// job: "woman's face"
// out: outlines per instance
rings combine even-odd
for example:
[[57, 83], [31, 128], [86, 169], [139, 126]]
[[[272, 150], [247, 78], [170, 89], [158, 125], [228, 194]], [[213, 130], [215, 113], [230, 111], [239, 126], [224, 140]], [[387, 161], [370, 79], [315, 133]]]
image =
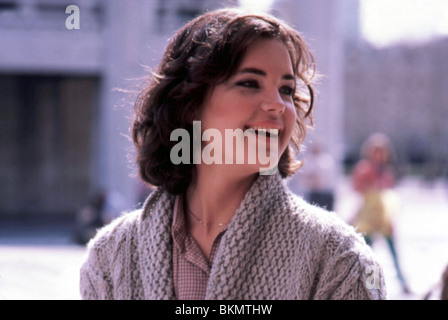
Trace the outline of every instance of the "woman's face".
[[388, 162], [388, 158], [389, 158], [387, 149], [385, 147], [381, 146], [375, 146], [373, 147], [372, 147], [368, 155], [369, 159], [373, 162], [379, 164], [383, 164]]
[[[248, 49], [237, 71], [224, 83], [217, 85], [208, 97], [203, 105], [201, 119], [202, 133], [207, 129], [214, 129], [220, 132], [223, 138], [222, 147], [223, 152], [222, 157], [224, 163], [229, 163], [229, 156], [236, 164], [237, 146], [233, 146], [233, 152], [226, 154], [225, 141], [226, 129], [234, 130], [240, 129], [247, 134], [244, 144], [244, 167], [255, 170], [261, 167], [259, 161], [252, 165], [248, 157], [254, 152], [259, 155], [259, 148], [264, 148], [270, 157], [270, 146], [273, 142], [278, 148], [275, 165], [288, 145], [296, 119], [296, 113], [293, 101], [296, 83], [290, 56], [285, 46], [281, 41], [272, 39], [260, 39], [253, 43]], [[278, 130], [278, 136], [274, 133], [266, 136], [261, 129]], [[256, 140], [257, 150], [252, 142]], [[203, 147], [210, 143], [205, 142]]]

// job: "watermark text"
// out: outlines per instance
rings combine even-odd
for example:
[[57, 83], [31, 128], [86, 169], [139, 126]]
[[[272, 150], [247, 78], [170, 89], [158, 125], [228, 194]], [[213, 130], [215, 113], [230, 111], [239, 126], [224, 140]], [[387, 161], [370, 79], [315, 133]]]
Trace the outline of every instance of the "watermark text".
[[65, 25], [68, 30], [76, 29], [80, 29], [80, 10], [78, 6], [74, 5], [70, 5], [66, 7], [65, 13], [70, 15], [66, 18]]
[[180, 128], [173, 130], [170, 136], [170, 141], [179, 141], [172, 148], [170, 152], [170, 159], [173, 164], [177, 165], [182, 164], [190, 164], [191, 160], [193, 164], [258, 164], [264, 166], [259, 170], [261, 175], [273, 175], [276, 171], [279, 157], [278, 152], [278, 148], [279, 130], [275, 129], [249, 128], [247, 130], [237, 129], [224, 129], [224, 137], [220, 130], [212, 128], [208, 128], [202, 132], [201, 125], [201, 121], [193, 121], [193, 137], [191, 137], [189, 132], [185, 129]]

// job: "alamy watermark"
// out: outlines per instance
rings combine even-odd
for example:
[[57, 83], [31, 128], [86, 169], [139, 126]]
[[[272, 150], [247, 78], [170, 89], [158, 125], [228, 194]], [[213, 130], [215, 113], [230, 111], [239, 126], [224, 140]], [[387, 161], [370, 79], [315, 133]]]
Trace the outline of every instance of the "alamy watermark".
[[193, 121], [193, 137], [190, 137], [190, 133], [185, 129], [176, 129], [171, 132], [170, 141], [180, 141], [170, 150], [170, 159], [173, 164], [190, 164], [191, 160], [193, 164], [259, 164], [263, 166], [259, 171], [261, 175], [271, 175], [277, 172], [278, 154], [278, 146], [279, 130], [270, 128], [249, 128], [243, 131], [242, 129], [224, 129], [224, 138], [220, 130], [211, 128], [207, 129], [202, 132], [201, 125], [201, 121]]
[[80, 29], [80, 10], [78, 6], [74, 5], [69, 5], [68, 7], [67, 5], [65, 12], [66, 14], [70, 14], [66, 19], [65, 24], [66, 28], [70, 30], [75, 29]]

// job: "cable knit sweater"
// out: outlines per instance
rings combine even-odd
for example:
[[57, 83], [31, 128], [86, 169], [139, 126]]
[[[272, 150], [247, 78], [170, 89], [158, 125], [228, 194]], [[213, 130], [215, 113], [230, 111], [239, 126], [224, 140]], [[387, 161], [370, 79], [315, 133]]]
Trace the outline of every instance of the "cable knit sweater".
[[[248, 191], [223, 237], [212, 268], [207, 288], [206, 299], [282, 299], [386, 299], [383, 271], [374, 258], [371, 250], [353, 228], [345, 224], [337, 215], [308, 204], [288, 190], [278, 175], [259, 177]], [[173, 281], [171, 230], [175, 197], [161, 190], [156, 190], [149, 197], [141, 210], [125, 214], [99, 231], [96, 237], [89, 243], [87, 258], [81, 269], [80, 286], [82, 299], [175, 299]]]

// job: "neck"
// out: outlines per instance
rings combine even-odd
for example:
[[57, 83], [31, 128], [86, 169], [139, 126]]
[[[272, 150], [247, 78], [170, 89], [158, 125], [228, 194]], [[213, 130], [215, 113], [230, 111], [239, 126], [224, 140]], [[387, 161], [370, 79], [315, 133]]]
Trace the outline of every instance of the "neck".
[[186, 195], [186, 203], [193, 216], [188, 219], [194, 224], [200, 224], [200, 227], [205, 234], [211, 234], [229, 223], [250, 187], [258, 175], [234, 176], [226, 170], [219, 170], [217, 167], [197, 165], [197, 175], [188, 188]]

